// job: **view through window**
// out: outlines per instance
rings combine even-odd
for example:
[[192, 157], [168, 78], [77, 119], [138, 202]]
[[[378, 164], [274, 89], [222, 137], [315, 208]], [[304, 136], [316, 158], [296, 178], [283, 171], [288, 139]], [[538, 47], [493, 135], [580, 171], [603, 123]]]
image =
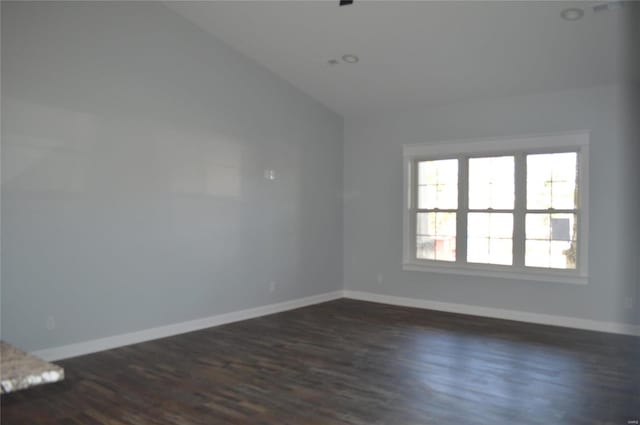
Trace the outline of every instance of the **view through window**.
[[578, 151], [542, 153], [518, 153], [496, 156], [459, 156], [455, 158], [415, 160], [416, 175], [414, 191], [417, 201], [413, 212], [415, 219], [415, 257], [421, 260], [509, 266], [518, 265], [535, 268], [577, 269], [578, 213]]

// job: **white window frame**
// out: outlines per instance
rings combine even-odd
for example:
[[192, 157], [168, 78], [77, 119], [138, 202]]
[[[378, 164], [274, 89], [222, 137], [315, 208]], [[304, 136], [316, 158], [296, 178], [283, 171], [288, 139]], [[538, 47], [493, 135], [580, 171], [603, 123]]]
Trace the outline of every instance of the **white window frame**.
[[[582, 284], [588, 284], [588, 251], [589, 141], [590, 135], [588, 131], [571, 132], [526, 136], [439, 142], [403, 145], [404, 183], [403, 198], [403, 270], [431, 272], [537, 281]], [[509, 266], [499, 265], [468, 263], [458, 254], [455, 262], [421, 259], [416, 258], [416, 216], [415, 212], [416, 194], [416, 165], [418, 161], [446, 159], [465, 159], [471, 157], [505, 156], [512, 155], [516, 157], [516, 197], [514, 209], [514, 265]], [[524, 217], [526, 206], [526, 167], [517, 165], [520, 156], [520, 165], [524, 163], [526, 154], [560, 153], [558, 152], [578, 152], [578, 163], [577, 248], [578, 252], [576, 269], [567, 270], [524, 266], [524, 220], [516, 220], [516, 216], [520, 214]], [[457, 216], [457, 226], [458, 240], [466, 244], [466, 217], [465, 202], [459, 202]], [[468, 194], [468, 169], [459, 166], [459, 199]]]

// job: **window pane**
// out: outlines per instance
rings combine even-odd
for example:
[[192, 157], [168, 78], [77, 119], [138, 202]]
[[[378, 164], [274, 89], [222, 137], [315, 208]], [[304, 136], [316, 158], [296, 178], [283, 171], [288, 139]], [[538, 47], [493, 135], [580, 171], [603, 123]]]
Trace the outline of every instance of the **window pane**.
[[531, 240], [544, 240], [567, 241], [576, 240], [576, 214], [559, 214], [537, 213], [528, 213], [526, 216], [526, 239]]
[[576, 186], [575, 182], [571, 183], [559, 182], [556, 183], [554, 182], [551, 189], [551, 204], [552, 208], [559, 209], [572, 209], [576, 207], [577, 200], [576, 197]]
[[457, 209], [458, 185], [458, 159], [452, 159], [450, 160], [424, 161], [418, 162], [418, 208], [423, 209]]
[[529, 267], [543, 267], [548, 268], [550, 263], [549, 261], [550, 251], [550, 241], [528, 240], [526, 242], [526, 250], [525, 265]]
[[489, 251], [490, 257], [488, 263], [492, 264], [511, 265], [512, 263], [513, 250], [513, 246], [512, 239], [490, 239]]
[[577, 207], [577, 187], [576, 183], [577, 173], [577, 152], [546, 154], [527, 155], [527, 209], [546, 209], [550, 208], [561, 209], [572, 209]]
[[417, 237], [416, 256], [420, 259], [428, 259], [448, 261], [455, 261], [456, 249], [456, 213], [449, 213], [433, 212], [431, 213], [418, 213], [416, 222], [417, 224]]
[[512, 265], [513, 247], [512, 239], [513, 231], [513, 214], [507, 213], [468, 213], [467, 261], [475, 263], [496, 264]]
[[489, 238], [473, 237], [468, 237], [467, 242], [467, 261], [473, 263], [489, 263]]
[[435, 238], [431, 237], [427, 237], [418, 235], [417, 238], [416, 257], [419, 259], [428, 259], [435, 260]]
[[526, 217], [526, 243], [525, 266], [567, 269], [575, 269], [577, 252], [576, 233], [576, 214], [562, 214], [528, 213]]
[[490, 214], [486, 213], [468, 213], [468, 237], [480, 237], [484, 238], [490, 236], [490, 225], [489, 218]]
[[514, 206], [514, 156], [505, 156], [503, 157], [473, 158], [469, 159], [469, 207], [472, 209], [485, 209], [489, 208], [500, 209], [512, 209]]
[[417, 234], [425, 236], [456, 236], [456, 213], [442, 212], [430, 212], [428, 213], [417, 213]]

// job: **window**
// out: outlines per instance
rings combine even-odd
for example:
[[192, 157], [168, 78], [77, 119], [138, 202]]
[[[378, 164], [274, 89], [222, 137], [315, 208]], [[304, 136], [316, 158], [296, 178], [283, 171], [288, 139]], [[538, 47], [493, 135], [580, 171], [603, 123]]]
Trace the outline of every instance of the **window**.
[[449, 160], [429, 161], [421, 161], [417, 163], [418, 171], [418, 208], [416, 212], [417, 239], [416, 254], [417, 258], [447, 261], [456, 261], [456, 215], [458, 199], [458, 161], [454, 159]]
[[533, 137], [404, 146], [405, 184], [404, 244], [403, 260], [405, 269], [578, 283], [587, 283], [587, 194], [588, 132]]

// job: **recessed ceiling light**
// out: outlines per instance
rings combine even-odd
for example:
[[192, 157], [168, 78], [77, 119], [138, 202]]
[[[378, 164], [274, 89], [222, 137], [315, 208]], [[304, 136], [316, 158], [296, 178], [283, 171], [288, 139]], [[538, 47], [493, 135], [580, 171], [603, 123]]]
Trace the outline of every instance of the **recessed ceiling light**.
[[561, 16], [564, 20], [571, 21], [575, 21], [580, 19], [584, 16], [584, 12], [583, 9], [577, 8], [570, 8], [566, 9], [561, 12]]
[[342, 60], [345, 62], [352, 64], [359, 62], [359, 58], [355, 55], [351, 54], [347, 54], [342, 56]]

